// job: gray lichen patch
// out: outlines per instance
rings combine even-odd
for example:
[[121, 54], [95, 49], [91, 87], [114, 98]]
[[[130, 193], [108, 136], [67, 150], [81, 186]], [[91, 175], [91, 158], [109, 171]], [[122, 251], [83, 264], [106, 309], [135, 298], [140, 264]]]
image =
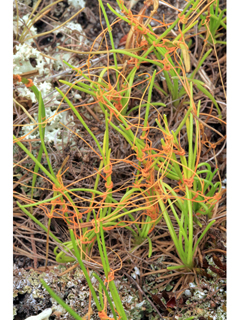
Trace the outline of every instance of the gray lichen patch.
[[[85, 279], [82, 271], [78, 268], [73, 272], [68, 273], [58, 278], [58, 274], [66, 269], [65, 267], [59, 266], [45, 273], [40, 274], [31, 269], [29, 272], [24, 269], [20, 269], [15, 266], [13, 270], [14, 274], [13, 292], [14, 302], [15, 314], [21, 315], [21, 314], [27, 317], [37, 314], [50, 307], [54, 307], [59, 310], [59, 307], [56, 302], [43, 287], [39, 278], [43, 278], [48, 285], [57, 293], [59, 297], [76, 310], [81, 310], [88, 306], [88, 299], [89, 293], [88, 288], [85, 284]], [[62, 309], [61, 315], [58, 319], [73, 319]]]
[[[44, 280], [58, 296], [81, 316], [86, 315], [89, 309], [89, 288], [82, 272], [79, 267], [60, 277], [57, 275], [67, 269], [67, 267], [59, 266], [55, 267], [50, 271], [40, 274], [33, 270], [27, 271], [24, 269], [19, 269], [14, 264], [14, 281], [13, 285], [14, 307], [14, 319], [16, 315], [20, 316], [23, 320], [31, 316], [36, 315], [48, 308], [52, 308], [58, 319], [72, 320], [73, 318], [63, 309], [62, 309], [43, 287], [39, 278], [43, 278]], [[143, 310], [145, 310], [146, 301], [140, 301], [138, 291], [135, 290], [129, 282], [128, 284], [125, 278], [125, 282], [117, 280], [115, 282], [118, 290], [128, 319], [131, 320], [141, 319]], [[91, 320], [99, 319], [97, 310], [93, 298], [91, 305], [93, 312], [91, 316]], [[97, 291], [98, 289], [98, 285], [93, 277], [90, 278]], [[110, 317], [111, 317], [111, 311], [107, 310]]]

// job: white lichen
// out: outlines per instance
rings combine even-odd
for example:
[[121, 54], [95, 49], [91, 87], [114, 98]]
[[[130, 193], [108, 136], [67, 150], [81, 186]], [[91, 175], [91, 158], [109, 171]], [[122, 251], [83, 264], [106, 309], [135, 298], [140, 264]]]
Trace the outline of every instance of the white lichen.
[[[33, 81], [34, 84], [41, 93], [42, 97], [44, 97], [54, 90], [51, 83], [46, 81], [45, 81], [41, 83], [36, 83], [36, 78], [34, 78]], [[36, 104], [37, 100], [34, 93], [29, 89], [26, 87], [17, 87], [16, 89], [20, 96], [31, 100], [34, 104], [35, 102]], [[51, 101], [55, 104], [59, 104], [59, 103], [56, 99], [56, 97]]]
[[[42, 56], [41, 52], [31, 46], [24, 43], [25, 44], [20, 44], [15, 47], [16, 51], [16, 52], [13, 56], [13, 74], [20, 74], [26, 72], [28, 72], [34, 70], [38, 70], [40, 75], [45, 75], [49, 73], [49, 69], [47, 66], [51, 60]], [[36, 66], [34, 67], [32, 66], [30, 62], [30, 58], [34, 58], [36, 62]]]
[[203, 292], [199, 290], [196, 290], [194, 293], [194, 297], [196, 300], [200, 300], [206, 297], [206, 294]]
[[84, 8], [85, 6], [85, 1], [83, 0], [68, 0], [69, 5], [72, 5], [74, 8], [79, 9]]
[[135, 273], [134, 271], [131, 275], [135, 280], [139, 274], [140, 276], [140, 270], [136, 267], [134, 267]]
[[[62, 123], [65, 125], [71, 121], [74, 125], [73, 121], [73, 117], [67, 115], [67, 110], [66, 112], [58, 113], [55, 111], [51, 111], [50, 109], [46, 109], [46, 114], [47, 124], [45, 128], [45, 142], [54, 142], [58, 144], [61, 144], [61, 138], [60, 140], [61, 130], [64, 127], [60, 124]], [[37, 128], [34, 132], [30, 133], [33, 129], [34, 128], [34, 124], [32, 123], [28, 125], [23, 127], [22, 131], [22, 135], [25, 136], [26, 134], [26, 139], [38, 139], [40, 138], [39, 131]], [[35, 112], [34, 117], [37, 124], [38, 122], [38, 116]], [[65, 135], [64, 138], [64, 142], [66, 142], [65, 140], [67, 139], [67, 135]]]
[[[13, 32], [16, 36], [20, 36], [25, 26], [29, 27], [32, 23], [32, 22], [31, 18], [28, 22], [29, 16], [29, 14], [27, 14], [22, 17], [22, 18], [17, 18], [17, 16], [16, 15], [13, 19]], [[28, 31], [27, 33], [27, 37], [29, 37], [33, 36], [37, 34], [37, 29], [32, 25]], [[24, 43], [31, 45], [34, 41], [33, 39], [29, 39]], [[27, 2], [26, 4], [28, 4]], [[18, 19], [18, 21], [16, 20]]]
[[[89, 41], [87, 40], [80, 24], [70, 21], [68, 24], [61, 27], [56, 30], [53, 31], [53, 33], [57, 35], [61, 33], [65, 34], [65, 35], [69, 35], [73, 36], [74, 34], [77, 35], [77, 39], [81, 44], [84, 40], [85, 45]], [[60, 40], [65, 42], [65, 45], [71, 43], [72, 40], [70, 38], [65, 41], [65, 37], [64, 34]], [[61, 43], [57, 43], [58, 46]], [[56, 51], [57, 53], [57, 50]]]
[[53, 64], [53, 68], [55, 71], [59, 71], [62, 70], [64, 66], [67, 66], [63, 63], [63, 59], [64, 60], [70, 63], [70, 65], [72, 61], [70, 60], [71, 56], [71, 54], [69, 53], [65, 53], [63, 54], [57, 54], [53, 57], [56, 59]]
[[31, 316], [25, 319], [26, 320], [49, 320], [49, 316], [52, 314], [52, 310], [53, 309], [49, 308], [47, 309], [46, 309], [42, 312], [39, 314], [35, 316]]
[[196, 284], [195, 284], [191, 282], [190, 284], [189, 282], [189, 287], [191, 288], [195, 288], [196, 286]]

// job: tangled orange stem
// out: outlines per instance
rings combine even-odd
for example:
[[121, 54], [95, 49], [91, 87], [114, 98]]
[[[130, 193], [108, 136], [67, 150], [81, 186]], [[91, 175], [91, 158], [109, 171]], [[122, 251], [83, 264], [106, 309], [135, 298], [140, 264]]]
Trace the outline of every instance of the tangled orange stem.
[[106, 175], [106, 178], [104, 179], [106, 179], [111, 176], [112, 172], [112, 164], [110, 161], [107, 166], [110, 168], [108, 169], [105, 167], [103, 170]]
[[106, 279], [105, 280], [106, 283], [110, 283], [109, 282], [114, 280], [114, 271], [110, 271], [108, 274], [108, 278]]
[[94, 242], [96, 238], [96, 235], [92, 240], [88, 240], [88, 238], [84, 236], [83, 237], [81, 234], [80, 239], [81, 244], [89, 244]]
[[18, 81], [19, 82], [23, 81], [22, 80], [20, 75], [13, 75], [13, 79]]
[[93, 229], [96, 234], [99, 233], [100, 229], [99, 224], [99, 220], [96, 220], [96, 222], [93, 218], [91, 221], [91, 223], [93, 227]]
[[185, 15], [181, 15], [181, 13], [179, 13], [178, 16], [179, 19], [182, 24], [186, 24], [188, 20]]
[[184, 156], [185, 155], [185, 151], [182, 147], [178, 148], [181, 150], [174, 150], [174, 153], [180, 156]]
[[57, 187], [54, 183], [53, 187], [53, 191], [58, 192], [62, 194], [63, 194], [66, 189], [62, 184], [60, 187]]
[[98, 311], [99, 318], [102, 320], [114, 320], [114, 318], [108, 317], [105, 311], [103, 310], [99, 312]]
[[190, 178], [184, 178], [184, 177], [183, 175], [183, 179], [182, 183], [179, 179], [179, 189], [183, 191], [185, 190], [185, 187], [192, 188], [192, 187], [194, 180], [194, 176], [193, 176]]
[[29, 82], [26, 84], [24, 85], [28, 88], [34, 86], [33, 81], [31, 79], [27, 79]]
[[107, 182], [105, 183], [105, 187], [110, 190], [111, 189], [113, 188], [113, 183], [112, 180], [108, 186]]

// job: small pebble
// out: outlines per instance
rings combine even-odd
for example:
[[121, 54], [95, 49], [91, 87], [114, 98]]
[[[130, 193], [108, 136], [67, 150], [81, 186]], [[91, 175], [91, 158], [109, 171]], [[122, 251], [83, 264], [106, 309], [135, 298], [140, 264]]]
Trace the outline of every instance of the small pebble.
[[184, 293], [187, 297], [191, 297], [192, 296], [191, 291], [187, 289], [187, 291], [186, 289]]

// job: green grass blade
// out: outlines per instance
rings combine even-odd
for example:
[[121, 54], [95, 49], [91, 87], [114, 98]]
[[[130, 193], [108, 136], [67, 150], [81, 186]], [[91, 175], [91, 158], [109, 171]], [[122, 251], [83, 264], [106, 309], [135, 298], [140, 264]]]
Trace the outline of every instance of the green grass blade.
[[[17, 204], [25, 214], [29, 217], [40, 227], [47, 233], [48, 229], [47, 227], [46, 227], [37, 219], [27, 210], [17, 201], [16, 202]], [[62, 240], [61, 242], [51, 231], [49, 231], [49, 235], [57, 242], [62, 244]]]
[[77, 320], [85, 320], [81, 317], [69, 306], [51, 289], [46, 283], [43, 279], [40, 279], [41, 282], [44, 287], [48, 292], [58, 303], [59, 304], [73, 317]]
[[114, 319], [117, 319], [117, 317], [116, 313], [114, 309], [114, 307], [112, 303], [111, 299], [106, 288], [106, 287], [103, 282], [101, 278], [94, 272], [91, 274], [98, 280], [101, 285], [101, 286], [105, 293], [111, 309], [112, 313], [113, 313]]
[[75, 238], [73, 231], [74, 230], [70, 230], [70, 235], [72, 243], [76, 257], [83, 272], [89, 287], [93, 296], [94, 301], [97, 307], [98, 311], [101, 311], [101, 307], [97, 298], [96, 294], [95, 289], [94, 289], [89, 276], [85, 267], [80, 257], [80, 254], [78, 249], [77, 246]]
[[102, 148], [101, 147], [97, 139], [90, 129], [89, 128], [74, 106], [72, 104], [70, 101], [62, 91], [58, 88], [55, 89], [61, 94], [61, 95], [67, 103], [77, 117], [80, 121], [84, 127], [94, 140], [96, 143], [102, 156], [103, 157], [104, 157]]
[[198, 83], [196, 83], [197, 88], [203, 93], [212, 101], [216, 108], [219, 115], [219, 118], [222, 119], [221, 111], [216, 101], [213, 96], [212, 96], [208, 90], [203, 87]]
[[58, 187], [60, 186], [59, 183], [55, 177], [51, 175], [47, 169], [38, 161], [26, 147], [13, 135], [14, 142], [24, 151], [41, 169]]

